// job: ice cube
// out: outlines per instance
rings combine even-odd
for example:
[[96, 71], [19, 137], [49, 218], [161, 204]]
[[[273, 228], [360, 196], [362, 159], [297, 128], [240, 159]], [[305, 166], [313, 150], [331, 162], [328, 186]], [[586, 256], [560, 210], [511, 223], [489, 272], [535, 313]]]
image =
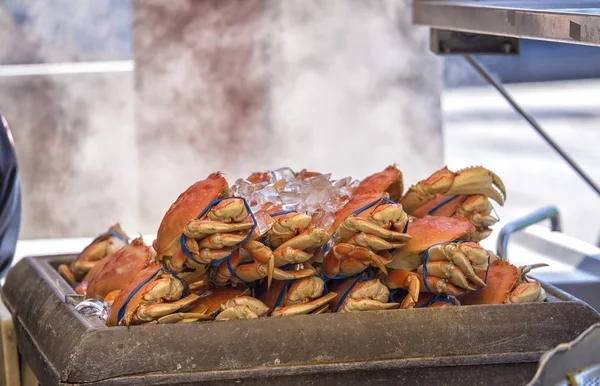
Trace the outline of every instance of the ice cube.
[[283, 167], [285, 168], [281, 168], [271, 171], [270, 174], [272, 176], [273, 182], [281, 180], [290, 181], [294, 181], [296, 180], [296, 176], [294, 172], [291, 168], [287, 167]]
[[349, 200], [350, 199], [350, 195], [342, 195], [338, 193], [336, 193], [331, 196], [325, 204], [324, 207], [325, 210], [331, 212], [335, 213], [336, 212], [344, 206]]
[[303, 196], [294, 192], [284, 192], [286, 191], [280, 193], [280, 197], [283, 202], [282, 208], [286, 211], [291, 210], [297, 210], [301, 207], [304, 200]]
[[334, 182], [333, 186], [337, 188], [341, 188], [347, 186], [351, 183], [352, 180], [351, 177], [346, 177], [342, 179], [340, 179]]
[[274, 222], [272, 218], [268, 215], [263, 212], [259, 212], [255, 214], [255, 217], [259, 231], [260, 235], [264, 235], [270, 228]]
[[315, 226], [321, 229], [328, 230], [335, 221], [335, 213], [327, 211], [322, 209], [318, 209], [312, 216], [311, 226]]
[[269, 202], [278, 206], [281, 206], [283, 203], [276, 188], [271, 185], [269, 185], [255, 192], [251, 196], [251, 201], [255, 201], [260, 209], [265, 203]]
[[318, 209], [323, 209], [326, 203], [334, 192], [333, 186], [329, 185], [319, 189], [312, 189], [308, 195], [305, 201], [305, 206], [309, 213], [314, 211]]
[[248, 181], [244, 179], [238, 179], [230, 188], [230, 194], [234, 196], [242, 197], [248, 200], [252, 194], [256, 191], [257, 185], [253, 184]]
[[292, 181], [290, 181], [286, 183], [282, 190], [283, 192], [287, 192], [294, 193], [298, 195], [304, 195], [310, 187], [311, 186], [307, 183], [302, 181], [296, 180]]
[[332, 185], [327, 176], [323, 175], [317, 175], [306, 180], [313, 188], [323, 188]]
[[74, 309], [80, 314], [86, 316], [97, 316], [106, 321], [108, 315], [108, 311], [102, 302], [95, 300], [88, 299], [83, 301], [76, 305]]

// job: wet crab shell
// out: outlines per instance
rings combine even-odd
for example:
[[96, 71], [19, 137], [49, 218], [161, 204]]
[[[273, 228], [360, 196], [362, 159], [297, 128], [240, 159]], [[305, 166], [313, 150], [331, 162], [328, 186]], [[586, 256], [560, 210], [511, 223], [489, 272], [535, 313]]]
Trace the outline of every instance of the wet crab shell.
[[88, 280], [87, 293], [87, 297], [103, 299], [109, 293], [116, 290], [119, 290], [128, 284], [136, 274], [144, 269], [149, 265], [154, 254], [151, 249], [145, 244], [141, 238], [136, 238], [131, 243], [105, 258], [91, 270], [84, 280]]
[[392, 261], [385, 266], [394, 269], [398, 269], [411, 271], [417, 268], [421, 263], [421, 254], [432, 245], [461, 239], [469, 240], [469, 234], [475, 230], [474, 226], [468, 219], [460, 217], [436, 217], [428, 217], [411, 221], [408, 226], [407, 232], [412, 238], [403, 246], [394, 252]]
[[231, 300], [240, 296], [245, 296], [250, 293], [249, 289], [245, 287], [217, 287], [219, 288], [211, 289], [201, 295], [201, 298], [194, 309], [189, 312], [197, 312], [201, 310], [205, 307], [206, 309], [206, 314], [211, 315], [220, 310], [222, 306]]
[[[336, 213], [334, 222], [329, 229], [329, 234], [333, 234], [340, 224], [349, 216], [354, 212], [373, 202], [387, 195], [383, 192], [377, 192], [373, 193], [355, 195]], [[361, 212], [358, 216], [362, 218], [365, 218], [376, 209], [377, 205], [373, 205], [373, 206]]]
[[363, 179], [354, 192], [355, 195], [377, 192], [388, 192], [390, 199], [397, 202], [402, 196], [404, 188], [403, 181], [403, 176], [400, 170], [395, 165], [389, 165], [384, 171], [373, 174]]
[[196, 218], [209, 203], [215, 199], [227, 196], [229, 189], [227, 182], [220, 172], [216, 172], [209, 175], [207, 179], [197, 182], [184, 191], [170, 207], [163, 218], [157, 233], [157, 237], [153, 244], [153, 246], [160, 258], [164, 256], [172, 256], [180, 245], [180, 237], [184, 228], [192, 219]]
[[[128, 284], [123, 287], [112, 305], [109, 316], [107, 320], [107, 326], [116, 326], [118, 321], [119, 313], [124, 304], [126, 303], [122, 321], [126, 320], [132, 316], [143, 302], [144, 297], [148, 294], [150, 290], [156, 288], [157, 280], [153, 280], [163, 273], [159, 272], [164, 269], [160, 263], [156, 262], [152, 263], [134, 276]], [[175, 300], [179, 300], [183, 298], [185, 290], [182, 285], [180, 289], [168, 294], [171, 299], [165, 303], [164, 299], [156, 301], [152, 304], [164, 304]], [[199, 299], [198, 295], [192, 294], [196, 300]], [[171, 274], [172, 278], [177, 278], [175, 275]]]

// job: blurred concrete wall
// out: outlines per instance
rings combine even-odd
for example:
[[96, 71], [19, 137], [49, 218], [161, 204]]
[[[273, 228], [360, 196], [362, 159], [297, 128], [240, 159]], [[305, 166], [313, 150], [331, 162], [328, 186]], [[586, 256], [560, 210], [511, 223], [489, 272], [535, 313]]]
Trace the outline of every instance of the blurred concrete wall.
[[[361, 178], [396, 161], [410, 184], [443, 164], [440, 110], [441, 69], [437, 59], [428, 52], [428, 30], [411, 27], [409, 6], [402, 0], [323, 1], [229, 0], [132, 0], [131, 5], [135, 72], [95, 73], [61, 75], [0, 76], [0, 109], [7, 117], [14, 133], [23, 179], [25, 200], [22, 238], [93, 236], [115, 221], [121, 221], [130, 233], [154, 233], [167, 207], [190, 184], [216, 170], [225, 172], [230, 182], [253, 171], [287, 166], [333, 172], [336, 177], [350, 175]], [[10, 30], [11, 39], [0, 38], [0, 64], [126, 59], [126, 45], [92, 43], [114, 35], [114, 24], [122, 23], [123, 9], [113, 4], [118, 15], [111, 16], [111, 8], [90, 0], [62, 4], [86, 9], [69, 11], [76, 20], [67, 29], [68, 18], [50, 15], [49, 7], [61, 5], [62, 1], [26, 0], [37, 5], [20, 17], [19, 1], [3, 0], [11, 6], [12, 17], [0, 17], [0, 32]], [[97, 31], [97, 36], [83, 36], [87, 23]], [[99, 17], [96, 22], [89, 22], [95, 12]]]
[[133, 36], [136, 67], [136, 108], [140, 153], [140, 178], [144, 185], [141, 197], [141, 222], [144, 227], [156, 224], [177, 195], [193, 182], [216, 170], [226, 173], [231, 182], [254, 171], [289, 166], [297, 170], [307, 168], [332, 173], [338, 177], [349, 175], [361, 178], [397, 161], [408, 182], [415, 182], [443, 164], [443, 154], [440, 111], [441, 66], [428, 50], [428, 30], [411, 26], [409, 3], [401, 0], [374, 1], [252, 0], [239, 1], [169, 0], [133, 0]]

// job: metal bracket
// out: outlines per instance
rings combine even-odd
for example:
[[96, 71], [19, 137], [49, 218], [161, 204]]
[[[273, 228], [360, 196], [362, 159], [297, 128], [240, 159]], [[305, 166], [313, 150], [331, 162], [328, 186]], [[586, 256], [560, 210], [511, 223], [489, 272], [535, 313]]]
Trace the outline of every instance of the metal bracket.
[[534, 118], [527, 113], [512, 97], [502, 85], [500, 81], [497, 81], [479, 60], [469, 55], [464, 55], [464, 57], [469, 64], [491, 85], [497, 90], [517, 113], [527, 121], [530, 125], [569, 165], [599, 196], [600, 194], [600, 188], [566, 152], [544, 131]]
[[555, 232], [561, 232], [562, 228], [561, 225], [560, 216], [557, 208], [553, 206], [542, 208], [520, 219], [511, 222], [505, 225], [500, 231], [497, 242], [497, 255], [507, 260], [507, 252], [508, 242], [510, 235], [526, 228], [529, 226], [539, 223], [549, 218], [551, 222], [551, 230]]
[[430, 36], [430, 45], [433, 52], [437, 54], [482, 54], [505, 55], [519, 55], [520, 51], [520, 39], [512, 37], [489, 35], [437, 29], [431, 29]]

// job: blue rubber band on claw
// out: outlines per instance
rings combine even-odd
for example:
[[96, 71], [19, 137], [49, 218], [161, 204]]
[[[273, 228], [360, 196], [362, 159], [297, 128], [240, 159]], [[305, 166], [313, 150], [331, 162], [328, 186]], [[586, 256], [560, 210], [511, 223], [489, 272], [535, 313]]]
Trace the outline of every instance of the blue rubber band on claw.
[[436, 211], [442, 206], [449, 202], [459, 196], [457, 195], [453, 195], [443, 200], [432, 208], [427, 214], [430, 216], [433, 216]]
[[[395, 202], [383, 196], [358, 209], [350, 214], [357, 215], [379, 203], [383, 201], [392, 204], [396, 204]], [[323, 269], [323, 274], [327, 279], [334, 280], [338, 280], [352, 278], [359, 276], [367, 270], [368, 264], [365, 268], [355, 274], [347, 276], [341, 275], [333, 276], [329, 276]], [[333, 244], [333, 239], [340, 235], [339, 234], [336, 227], [336, 231], [333, 236], [323, 248], [324, 257], [326, 256]], [[404, 228], [403, 233], [406, 233], [408, 226], [408, 221]]]
[[214, 266], [219, 265], [224, 262], [229, 260], [232, 255], [250, 238], [257, 226], [257, 221], [248, 203], [243, 197], [232, 196], [230, 197], [226, 197], [214, 200], [207, 205], [203, 210], [197, 217], [197, 219], [201, 219], [213, 206], [224, 200], [233, 199], [241, 199], [248, 212], [252, 219], [253, 225], [244, 239], [244, 240], [235, 247], [228, 256], [217, 260], [213, 260], [208, 263], [201, 262], [194, 258], [185, 245], [187, 241], [187, 236], [182, 232], [180, 239], [180, 244], [182, 251], [186, 256], [188, 258], [194, 262], [200, 265], [210, 265]]
[[361, 276], [347, 289], [341, 297], [334, 311], [336, 314], [342, 306], [346, 299], [357, 284], [361, 282], [370, 279], [366, 276]]
[[283, 211], [270, 214], [268, 215], [271, 217], [275, 217], [287, 214], [294, 213], [298, 213], [297, 210], [290, 210], [286, 211]]
[[117, 316], [117, 320], [116, 325], [118, 325], [124, 316], [127, 306], [132, 297], [146, 284], [160, 272], [164, 272], [174, 277], [180, 281], [183, 285], [183, 289], [182, 298], [187, 296], [188, 291], [188, 287], [186, 283], [178, 276], [164, 267], [159, 268], [153, 273], [136, 286], [129, 294], [125, 301], [119, 310]]
[[[427, 280], [427, 263], [428, 259], [429, 251], [432, 247], [439, 245], [451, 244], [455, 244], [461, 242], [469, 242], [469, 240], [453, 240], [455, 241], [437, 243], [430, 246], [426, 249], [423, 255], [422, 261], [422, 265], [423, 269], [422, 268], [423, 284], [427, 291], [435, 295], [442, 296], [446, 296], [445, 294], [434, 291], [429, 287]], [[487, 265], [485, 277], [483, 281], [487, 284], [487, 281], [491, 257], [488, 252], [488, 265]], [[474, 290], [469, 290], [462, 293], [461, 296], [478, 290], [481, 288], [478, 288]]]

